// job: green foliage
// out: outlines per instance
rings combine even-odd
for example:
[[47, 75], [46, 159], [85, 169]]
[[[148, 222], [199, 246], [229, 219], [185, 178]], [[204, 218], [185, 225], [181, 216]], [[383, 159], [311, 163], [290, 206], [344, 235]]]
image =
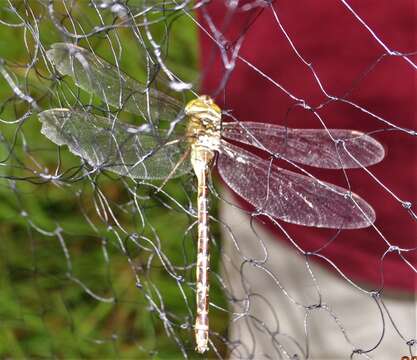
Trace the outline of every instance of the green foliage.
[[[0, 358], [120, 358], [171, 359], [184, 357], [166, 324], [171, 324], [176, 336], [191, 358], [199, 357], [194, 351], [193, 318], [195, 311], [193, 284], [196, 247], [194, 231], [185, 232], [195, 219], [186, 213], [195, 196], [192, 177], [170, 181], [163, 189], [171, 196], [156, 193], [152, 184], [135, 185], [132, 181], [106, 173], [81, 177], [81, 160], [63, 148], [59, 149], [40, 134], [40, 124], [35, 113], [16, 123], [29, 109], [28, 103], [17, 97], [4, 77], [0, 76], [0, 131], [2, 137], [0, 143], [0, 289]], [[42, 52], [55, 42], [63, 40], [63, 36], [48, 16], [44, 1], [27, 1], [14, 4], [20, 17], [6, 10], [6, 2], [0, 8], [0, 57], [5, 60], [5, 68], [15, 83], [33, 98], [42, 109], [79, 102], [88, 104], [91, 99], [75, 87], [71, 79], [56, 79]], [[195, 24], [187, 17], [177, 12], [167, 14], [152, 27], [154, 37], [164, 45], [163, 52], [167, 66], [185, 81], [195, 82], [197, 78], [197, 42]], [[81, 41], [80, 46], [91, 46], [97, 54], [111, 62], [117, 52], [121, 69], [135, 79], [145, 81], [147, 77], [144, 51], [130, 27], [116, 27]], [[95, 10], [84, 1], [72, 3], [71, 15], [78, 21], [72, 23], [60, 1], [55, 4], [56, 16], [64, 27], [78, 33], [88, 33], [99, 20]], [[210, 315], [214, 331], [225, 335], [227, 323], [225, 313], [213, 308]], [[226, 309], [226, 301], [213, 277], [211, 301]], [[212, 270], [218, 271], [219, 247], [212, 247]], [[53, 175], [56, 168], [62, 176], [57, 182], [41, 175], [46, 169]], [[213, 236], [218, 246], [219, 229], [213, 224]], [[165, 313], [169, 321], [163, 321], [155, 308]], [[127, 233], [138, 233], [138, 239], [128, 238]], [[28, 31], [36, 23], [40, 28]], [[129, 114], [126, 121], [136, 121]], [[24, 26], [7, 26], [25, 22]], [[161, 14], [154, 14], [155, 19], [161, 19]], [[216, 215], [216, 203], [211, 212]], [[177, 267], [174, 276], [171, 266]], [[104, 21], [111, 24], [112, 17]], [[100, 105], [96, 98], [92, 104]], [[34, 36], [38, 30], [39, 40]]]

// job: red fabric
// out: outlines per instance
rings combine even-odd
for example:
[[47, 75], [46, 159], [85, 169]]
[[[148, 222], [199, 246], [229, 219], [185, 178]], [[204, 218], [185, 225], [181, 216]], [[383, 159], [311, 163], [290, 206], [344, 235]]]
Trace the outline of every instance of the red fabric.
[[[374, 68], [369, 68], [385, 51], [365, 28], [340, 1], [289, 0], [272, 3], [281, 22], [299, 51], [314, 67], [326, 91], [339, 97], [351, 89], [348, 99], [401, 127], [417, 129], [416, 112], [415, 69], [400, 57], [384, 57]], [[224, 1], [216, 0], [199, 13], [200, 24], [212, 33], [203, 15], [205, 10], [231, 45], [244, 30], [245, 39], [239, 54], [296, 96], [315, 106], [326, 100], [311, 72], [297, 57], [275, 20], [271, 9], [234, 14], [228, 22]], [[417, 275], [395, 251], [382, 258], [389, 246], [373, 228], [358, 230], [344, 230], [319, 253], [331, 260], [343, 273], [352, 279], [371, 283], [376, 288], [380, 287], [415, 291]], [[318, 121], [310, 112], [294, 106], [294, 100], [240, 60], [225, 86], [216, 100], [224, 109], [232, 109], [234, 115], [242, 121], [259, 121], [304, 128], [320, 128]], [[416, 14], [413, 0], [391, 2], [350, 0], [350, 5], [390, 49], [406, 53], [416, 50]], [[416, 247], [417, 223], [395, 199], [361, 170], [347, 170], [352, 190], [368, 201], [375, 209], [377, 216], [376, 226], [391, 245], [409, 249]], [[417, 138], [398, 131], [389, 131], [373, 135], [387, 148], [387, 154], [382, 163], [369, 168], [382, 183], [402, 200], [416, 203], [417, 169]], [[328, 128], [347, 128], [365, 131], [385, 129], [389, 126], [346, 103], [334, 102], [324, 106], [319, 112]], [[213, 41], [201, 29], [200, 34], [203, 93], [213, 94], [224, 78], [225, 66]], [[304, 251], [315, 251], [327, 243], [336, 231], [282, 224]], [[309, 169], [312, 173], [322, 179], [347, 188], [342, 171]], [[401, 254], [417, 268], [415, 250]], [[270, 224], [269, 229], [281, 237], [276, 227]], [[410, 56], [412, 60], [417, 64], [417, 56]]]

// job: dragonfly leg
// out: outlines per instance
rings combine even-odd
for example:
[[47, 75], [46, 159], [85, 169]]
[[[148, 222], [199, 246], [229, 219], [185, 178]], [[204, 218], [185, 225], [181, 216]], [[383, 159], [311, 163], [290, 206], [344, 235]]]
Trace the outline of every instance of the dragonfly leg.
[[171, 171], [168, 175], [164, 180], [162, 184], [160, 185], [156, 191], [156, 193], [160, 192], [162, 189], [170, 179], [171, 179], [175, 172], [182, 163], [183, 163], [190, 153], [190, 149], [187, 149], [186, 153], [185, 151], [184, 153]]

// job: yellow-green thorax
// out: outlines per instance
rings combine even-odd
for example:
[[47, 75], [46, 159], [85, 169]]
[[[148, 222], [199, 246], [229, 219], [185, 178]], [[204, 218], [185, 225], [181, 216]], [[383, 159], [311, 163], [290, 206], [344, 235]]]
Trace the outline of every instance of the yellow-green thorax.
[[218, 149], [220, 145], [221, 119], [221, 108], [208, 96], [204, 95], [192, 100], [185, 106], [185, 113], [188, 117], [187, 133], [187, 137], [191, 144], [191, 145], [205, 148], [210, 151], [214, 151]]

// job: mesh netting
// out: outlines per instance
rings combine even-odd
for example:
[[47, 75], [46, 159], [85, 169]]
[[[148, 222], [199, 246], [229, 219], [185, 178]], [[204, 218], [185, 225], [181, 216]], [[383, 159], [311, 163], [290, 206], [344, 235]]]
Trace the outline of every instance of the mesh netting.
[[[0, 192], [1, 236], [0, 353], [2, 358], [60, 357], [65, 358], [197, 358], [194, 339], [197, 237], [196, 226], [196, 182], [187, 162], [181, 165], [180, 175], [154, 180], [151, 176], [138, 179], [116, 155], [93, 160], [84, 154], [55, 144], [42, 134], [38, 113], [53, 108], [70, 109], [104, 119], [106, 132], [115, 137], [111, 155], [135, 144], [117, 138], [117, 123], [124, 122], [128, 133], [132, 128], [166, 135], [162, 142], [150, 143], [142, 155], [157, 154], [173, 134], [184, 131], [183, 106], [201, 92], [201, 82], [224, 102], [224, 119], [244, 125], [244, 121], [263, 121], [251, 118], [250, 106], [234, 111], [240, 91], [232, 83], [236, 66], [245, 68], [245, 77], [255, 76], [260, 85], [286, 98], [289, 104], [279, 118], [280, 125], [298, 127], [292, 119], [302, 111], [310, 114], [310, 122], [299, 127], [341, 128], [324, 114], [335, 102], [368, 118], [355, 128], [399, 148], [404, 147], [415, 152], [415, 130], [409, 125], [395, 121], [402, 109], [394, 108], [387, 116], [379, 112], [378, 103], [361, 103], [348, 95], [367, 86], [375, 69], [384, 64], [387, 72], [396, 68], [385, 59], [400, 60], [411, 78], [415, 75], [415, 49], [397, 50], [382, 39], [367, 20], [345, 0], [338, 5], [380, 49], [380, 57], [370, 59], [350, 82], [343, 94], [333, 95], [326, 85], [329, 81], [293, 40], [300, 34], [281, 20], [280, 8], [274, 1], [224, 1], [223, 26], [219, 26], [208, 1], [168, 1], [160, 0], [112, 1], [29, 0], [0, 2]], [[392, 227], [406, 218], [414, 229], [404, 243], [376, 224], [368, 229], [385, 249], [370, 269], [363, 269], [364, 277], [354, 278], [325, 249], [347, 230], [334, 230], [323, 243], [303, 247], [301, 237], [288, 225], [268, 215], [268, 209], [262, 206], [251, 208], [232, 197], [214, 175], [210, 180], [210, 357], [265, 358], [311, 358], [319, 333], [326, 343], [333, 342], [326, 331], [338, 332], [345, 354], [366, 358], [383, 353], [386, 339], [395, 338], [404, 351], [397, 356], [416, 354], [414, 296], [389, 292], [391, 288], [414, 289], [416, 278], [416, 260], [414, 199], [402, 197], [403, 174], [386, 179], [383, 170], [374, 172], [359, 163], [357, 171], [396, 208]], [[313, 104], [308, 97], [292, 91], [291, 77], [286, 82], [285, 69], [279, 81], [246, 53], [245, 46], [258, 22], [264, 21], [262, 16], [270, 16], [274, 26], [265, 30], [259, 46], [273, 48], [274, 37], [282, 37], [306, 72], [299, 76], [312, 78], [324, 99]], [[79, 85], [82, 80], [61, 72], [46, 53], [54, 43], [74, 44], [113, 65], [111, 91]], [[328, 289], [329, 278], [319, 273], [318, 258], [350, 289], [342, 295], [369, 302], [378, 335], [369, 343], [361, 343], [361, 333], [349, 326], [363, 316], [359, 308], [352, 313], [336, 306], [337, 289]], [[273, 268], [276, 250], [265, 227], [272, 229], [290, 245], [289, 262]], [[408, 272], [385, 274], [384, 266], [390, 256], [397, 256]], [[344, 188], [357, 192], [350, 172], [339, 168], [337, 175]], [[289, 306], [281, 312], [263, 292], [264, 285]], [[81, 57], [79, 71], [87, 72], [87, 85], [95, 76], [103, 85], [107, 79], [92, 73]], [[317, 180], [315, 171], [289, 161], [289, 168]], [[287, 313], [299, 314], [292, 320], [302, 333], [281, 325]], [[198, 41], [203, 41], [214, 49], [198, 61]], [[144, 88], [123, 92], [127, 75], [132, 82], [140, 81]], [[164, 93], [176, 99], [169, 107], [154, 94]], [[386, 296], [408, 304], [404, 308], [387, 305]], [[389, 286], [382, 280], [371, 286], [366, 281], [372, 271], [374, 279], [388, 279]], [[273, 150], [266, 149], [268, 162], [280, 161]], [[221, 69], [212, 82], [205, 80], [215, 66]], [[268, 310], [266, 318], [253, 311], [257, 305]], [[412, 104], [415, 93], [392, 94], [405, 97]], [[409, 167], [415, 167], [415, 153], [406, 160]], [[233, 34], [226, 32], [234, 22], [240, 21]], [[317, 318], [321, 326], [310, 328], [311, 318]], [[302, 277], [307, 283], [296, 296]], [[90, 136], [84, 141], [94, 144], [98, 137]], [[333, 139], [339, 150], [347, 144]], [[90, 131], [78, 128], [80, 137]], [[345, 247], [354, 254], [362, 249]], [[175, 155], [171, 160], [175, 164], [182, 155]], [[262, 350], [268, 343], [272, 352]], [[138, 103], [144, 93], [147, 101]], [[233, 18], [244, 15], [244, 22]], [[285, 5], [284, 15], [292, 6]]]

